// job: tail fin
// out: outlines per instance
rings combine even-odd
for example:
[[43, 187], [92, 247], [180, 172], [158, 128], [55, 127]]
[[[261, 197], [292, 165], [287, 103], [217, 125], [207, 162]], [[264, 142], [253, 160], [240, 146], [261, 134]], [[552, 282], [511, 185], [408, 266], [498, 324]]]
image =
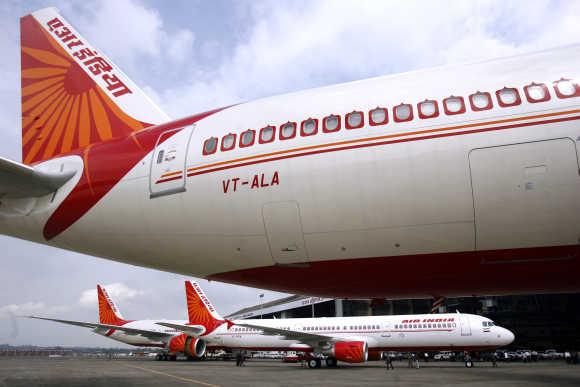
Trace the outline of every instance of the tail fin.
[[121, 325], [127, 322], [123, 317], [118, 308], [113, 301], [109, 296], [104, 288], [97, 284], [98, 301], [99, 309], [99, 320], [101, 324]]
[[209, 333], [227, 321], [221, 317], [201, 288], [195, 281], [185, 281], [185, 286], [189, 319], [189, 323], [193, 325], [202, 325], [205, 329], [205, 334]]
[[99, 51], [95, 50], [60, 14], [56, 8], [44, 8], [21, 18], [22, 147], [23, 162], [29, 164], [41, 161], [115, 137], [127, 136], [132, 132], [154, 124], [165, 122], [169, 119], [121, 70]]

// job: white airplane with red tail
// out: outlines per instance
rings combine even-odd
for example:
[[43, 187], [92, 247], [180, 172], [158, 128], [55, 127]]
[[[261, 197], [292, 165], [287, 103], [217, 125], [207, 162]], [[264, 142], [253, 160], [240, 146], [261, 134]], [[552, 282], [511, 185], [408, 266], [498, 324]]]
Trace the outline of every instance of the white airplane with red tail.
[[[156, 356], [160, 360], [175, 360], [178, 352], [194, 359], [204, 357], [206, 350], [206, 341], [182, 333], [175, 329], [159, 326], [159, 320], [125, 320], [120, 311], [103, 287], [97, 285], [99, 316], [99, 323], [57, 319], [35, 316], [28, 316], [29, 318], [52, 321], [91, 329], [98, 334], [126, 344], [140, 347], [159, 348], [163, 350]], [[186, 320], [165, 320], [161, 322], [176, 324], [188, 324]], [[190, 315], [190, 323], [195, 316]]]
[[580, 45], [468, 65], [442, 67], [287, 94], [208, 111], [172, 121], [109, 59], [93, 47], [53, 7], [34, 12], [21, 19], [22, 91], [22, 163], [0, 158], [0, 233], [113, 260], [220, 281], [287, 292], [334, 297], [418, 297], [580, 291], [580, 183], [578, 153], [580, 134]]
[[509, 344], [514, 340], [514, 334], [507, 329], [497, 326], [490, 319], [475, 315], [458, 313], [450, 314], [438, 314], [344, 317], [326, 318], [267, 319], [227, 320], [221, 317], [201, 288], [197, 283], [186, 281], [186, 292], [190, 322], [186, 324], [170, 322], [157, 322], [162, 326], [180, 331], [185, 335], [205, 341], [207, 346], [213, 349], [219, 348], [264, 351], [294, 351], [308, 354], [308, 364], [310, 368], [320, 367], [322, 357], [328, 366], [336, 366], [337, 362], [360, 363], [370, 360], [380, 360], [383, 351], [436, 351], [441, 350], [464, 351], [476, 351], [489, 350]]

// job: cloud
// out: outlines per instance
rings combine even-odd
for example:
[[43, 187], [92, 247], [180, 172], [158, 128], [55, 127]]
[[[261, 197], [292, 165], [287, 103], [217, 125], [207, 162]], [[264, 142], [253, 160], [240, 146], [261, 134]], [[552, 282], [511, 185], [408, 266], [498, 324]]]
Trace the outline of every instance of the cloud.
[[[109, 295], [115, 303], [136, 298], [147, 293], [141, 290], [133, 289], [122, 283], [112, 283], [107, 285], [103, 285]], [[96, 288], [93, 288], [83, 291], [79, 299], [78, 304], [86, 308], [98, 308], [98, 298]]]
[[61, 305], [51, 306], [47, 305], [43, 302], [29, 302], [21, 304], [13, 304], [7, 305], [0, 307], [0, 319], [6, 319], [11, 318], [14, 316], [21, 316], [34, 315], [49, 316], [68, 311], [70, 307], [65, 305]]
[[215, 68], [190, 73], [190, 78], [158, 91], [164, 108], [174, 117], [192, 113], [192, 107], [201, 110], [284, 92], [450, 63], [475, 61], [558, 46], [576, 41], [580, 33], [580, 24], [574, 22], [580, 15], [580, 3], [539, 1], [525, 4], [510, 1], [444, 2], [407, 1], [402, 3], [369, 1], [352, 2], [330, 1], [287, 3], [251, 3], [254, 22], [245, 39], [239, 42], [222, 60], [220, 65]]

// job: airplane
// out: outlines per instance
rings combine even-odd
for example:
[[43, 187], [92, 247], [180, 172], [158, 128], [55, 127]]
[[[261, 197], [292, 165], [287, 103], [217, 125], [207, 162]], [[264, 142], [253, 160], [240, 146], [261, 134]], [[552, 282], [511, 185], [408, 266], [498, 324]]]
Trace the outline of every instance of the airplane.
[[22, 162], [0, 158], [0, 234], [122, 262], [212, 280], [291, 293], [348, 298], [420, 298], [580, 291], [580, 183], [578, 156], [580, 108], [580, 45], [471, 64], [441, 67], [296, 92], [233, 105], [171, 120], [112, 61], [97, 50], [54, 8], [46, 8], [21, 18], [22, 114]]
[[[139, 347], [158, 348], [162, 351], [156, 354], [156, 360], [176, 360], [178, 353], [182, 353], [190, 359], [201, 359], [206, 353], [206, 344], [203, 340], [183, 334], [179, 331], [158, 325], [159, 320], [125, 320], [119, 309], [103, 287], [97, 285], [99, 316], [99, 323], [66, 320], [35, 316], [26, 316], [33, 319], [45, 320], [77, 326], [89, 328], [98, 334], [123, 343]], [[189, 321], [181, 320], [164, 320], [164, 322], [176, 324], [185, 324]]]
[[[265, 351], [293, 351], [307, 354], [307, 364], [309, 368], [320, 368], [323, 356], [328, 367], [335, 367], [338, 361], [350, 363], [361, 363], [371, 360], [380, 360], [383, 351], [401, 351], [406, 352], [447, 350], [458, 351], [476, 351], [489, 350], [510, 344], [514, 339], [514, 334], [507, 329], [496, 325], [491, 319], [476, 315], [459, 313], [406, 315], [306, 318], [228, 320], [221, 317], [207, 296], [197, 282], [185, 281], [186, 295], [190, 320], [188, 324], [169, 322], [157, 322], [162, 326], [180, 331], [184, 334], [202, 340], [213, 349], [227, 349]], [[467, 358], [464, 364], [470, 368], [474, 364]]]

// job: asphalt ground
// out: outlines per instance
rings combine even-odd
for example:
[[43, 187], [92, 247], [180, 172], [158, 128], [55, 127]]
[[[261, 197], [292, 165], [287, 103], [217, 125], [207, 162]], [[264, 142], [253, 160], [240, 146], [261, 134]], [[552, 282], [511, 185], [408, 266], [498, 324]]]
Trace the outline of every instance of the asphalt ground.
[[113, 360], [70, 358], [51, 359], [45, 358], [0, 358], [0, 386], [60, 386], [106, 387], [119, 386], [252, 386], [369, 386], [375, 385], [434, 386], [456, 385], [481, 386], [580, 386], [580, 365], [566, 365], [563, 361], [548, 361], [533, 363], [500, 363], [496, 369], [489, 363], [475, 363], [474, 369], [465, 368], [461, 362], [437, 362], [421, 363], [421, 369], [409, 369], [406, 362], [394, 362], [395, 369], [387, 371], [381, 361], [357, 365], [339, 364], [338, 368], [307, 369], [298, 364], [285, 364], [278, 360], [248, 360], [243, 367], [236, 367], [235, 362], [214, 361], [192, 362], [182, 361], [162, 362], [146, 359]]

